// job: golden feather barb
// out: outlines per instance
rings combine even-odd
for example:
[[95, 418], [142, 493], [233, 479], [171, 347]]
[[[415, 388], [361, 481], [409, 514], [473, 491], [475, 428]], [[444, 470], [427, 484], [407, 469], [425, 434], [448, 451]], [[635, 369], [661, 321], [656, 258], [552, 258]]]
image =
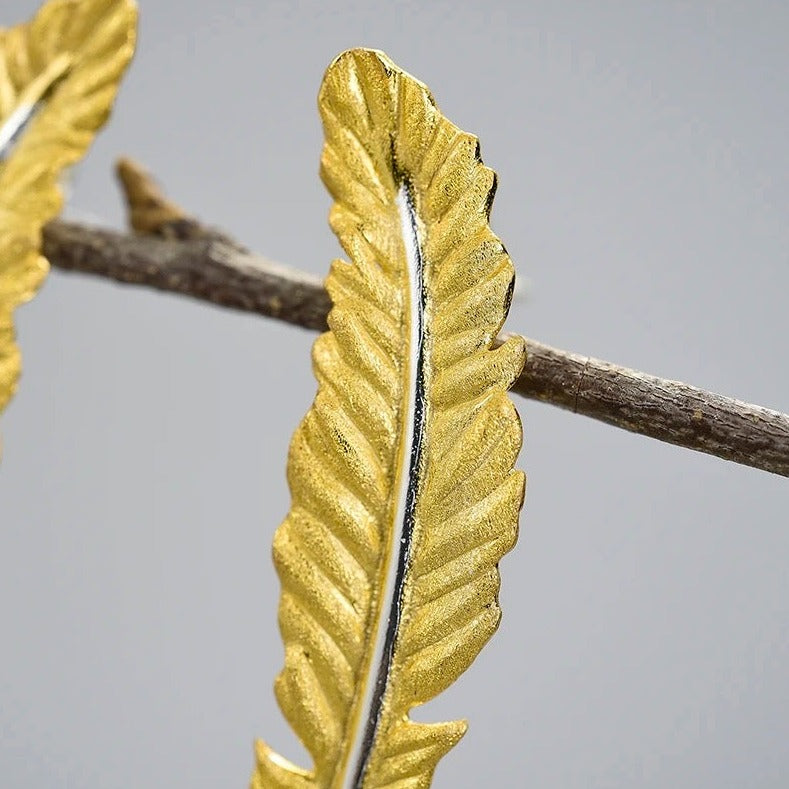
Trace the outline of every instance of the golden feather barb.
[[260, 742], [252, 788], [338, 787], [403, 789], [429, 786], [438, 760], [464, 735], [465, 721], [427, 725], [410, 720], [408, 711], [441, 693], [467, 668], [499, 625], [497, 562], [515, 543], [526, 478], [513, 468], [521, 445], [521, 423], [507, 392], [526, 360], [523, 341], [517, 337], [492, 350], [511, 300], [515, 271], [502, 245], [487, 226], [496, 177], [479, 159], [478, 141], [443, 118], [427, 88], [377, 51], [353, 50], [342, 54], [327, 70], [318, 99], [326, 137], [320, 173], [335, 201], [329, 221], [352, 262], [335, 261], [326, 283], [333, 302], [328, 331], [314, 344], [313, 361], [319, 388], [315, 401], [292, 440], [287, 468], [293, 506], [274, 538], [274, 561], [283, 586], [278, 618], [285, 645], [285, 665], [274, 686], [281, 709], [314, 760], [312, 770], [299, 769]]
[[34, 295], [48, 271], [48, 263], [40, 254], [41, 228], [60, 211], [62, 198], [57, 181], [63, 169], [79, 160], [108, 116], [121, 77], [133, 53], [136, 33], [136, 4], [130, 0], [54, 0], [43, 6], [29, 23], [0, 31], [0, 412], [14, 393], [20, 371], [20, 354], [14, 340], [13, 310]]

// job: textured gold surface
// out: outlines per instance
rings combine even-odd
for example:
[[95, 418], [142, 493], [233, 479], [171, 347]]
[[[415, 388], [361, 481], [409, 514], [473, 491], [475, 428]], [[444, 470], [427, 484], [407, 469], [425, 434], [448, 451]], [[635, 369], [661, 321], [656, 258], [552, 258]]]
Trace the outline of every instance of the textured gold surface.
[[31, 119], [0, 163], [0, 412], [6, 405], [15, 390], [20, 370], [20, 354], [14, 340], [13, 309], [33, 296], [47, 274], [48, 263], [40, 254], [41, 227], [59, 212], [62, 200], [57, 180], [63, 169], [81, 159], [97, 131], [107, 119], [121, 77], [134, 51], [136, 24], [136, 4], [130, 0], [53, 0], [45, 5], [29, 23], [0, 31], [0, 129], [22, 109], [35, 107]]
[[[498, 559], [515, 544], [525, 476], [512, 469], [521, 445], [521, 422], [506, 392], [525, 362], [523, 341], [516, 337], [491, 350], [508, 310], [514, 277], [513, 265], [487, 224], [496, 176], [480, 162], [476, 138], [459, 130], [439, 113], [427, 88], [376, 51], [354, 50], [342, 54], [327, 70], [318, 99], [326, 137], [321, 175], [335, 201], [329, 222], [352, 262], [335, 261], [326, 283], [333, 301], [329, 330], [314, 343], [313, 360], [319, 387], [315, 402], [293, 437], [287, 470], [293, 506], [274, 539], [274, 561], [283, 587], [278, 618], [285, 646], [285, 665], [274, 686], [283, 713], [314, 759], [313, 768], [301, 770], [260, 742], [253, 789], [280, 787], [428, 787], [438, 760], [463, 736], [465, 721], [425, 725], [409, 720], [408, 711], [445, 690], [470, 664], [498, 626]], [[408, 383], [413, 379], [413, 306], [401, 198], [405, 191], [412, 203], [418, 248], [423, 262], [425, 416], [410, 550], [402, 591], [399, 623], [372, 745], [360, 778], [350, 760], [369, 711], [361, 708], [373, 677], [374, 640], [391, 608], [385, 592], [393, 552], [398, 550], [397, 498], [403, 484], [405, 438], [410, 428]]]

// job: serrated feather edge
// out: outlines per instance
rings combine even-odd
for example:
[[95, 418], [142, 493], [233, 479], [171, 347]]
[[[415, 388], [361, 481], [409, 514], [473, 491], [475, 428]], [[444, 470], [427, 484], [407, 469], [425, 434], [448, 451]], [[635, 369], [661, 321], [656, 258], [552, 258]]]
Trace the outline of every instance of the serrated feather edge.
[[[320, 173], [334, 199], [329, 221], [352, 263], [335, 262], [326, 284], [333, 301], [329, 332], [317, 340], [312, 356], [319, 388], [314, 404], [294, 436], [288, 461], [293, 508], [275, 537], [274, 558], [283, 585], [279, 620], [286, 651], [285, 666], [275, 685], [280, 708], [314, 760], [311, 770], [297, 768], [260, 743], [252, 787], [351, 787], [429, 787], [438, 760], [462, 737], [466, 723], [423, 724], [410, 720], [409, 711], [440, 693], [466, 669], [498, 626], [498, 559], [515, 544], [525, 476], [512, 468], [521, 446], [521, 424], [506, 391], [522, 369], [526, 350], [516, 337], [492, 349], [509, 307], [514, 276], [513, 264], [487, 224], [496, 178], [480, 161], [477, 141], [442, 117], [426, 87], [399, 69], [381, 52], [353, 49], [336, 59], [325, 75], [319, 99], [326, 139]], [[399, 520], [405, 484], [411, 498], [407, 527]], [[396, 596], [384, 596], [398, 567]]]

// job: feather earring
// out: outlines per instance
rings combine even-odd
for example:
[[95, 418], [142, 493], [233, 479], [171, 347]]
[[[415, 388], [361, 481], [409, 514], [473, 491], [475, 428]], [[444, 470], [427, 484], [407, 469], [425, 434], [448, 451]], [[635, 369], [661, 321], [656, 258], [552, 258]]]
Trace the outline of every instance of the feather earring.
[[440, 694], [467, 668], [499, 625], [497, 562], [515, 543], [526, 478], [513, 468], [521, 446], [521, 424], [507, 391], [522, 369], [526, 355], [522, 338], [512, 338], [493, 349], [513, 296], [514, 270], [503, 246], [487, 225], [496, 176], [480, 162], [477, 139], [461, 131], [440, 114], [428, 89], [379, 52], [359, 49], [343, 53], [328, 69], [318, 98], [325, 134], [320, 173], [334, 200], [329, 221], [351, 262], [334, 262], [326, 283], [333, 302], [328, 331], [314, 343], [313, 364], [319, 387], [315, 402], [293, 437], [287, 468], [293, 506], [274, 538], [274, 560], [282, 585], [279, 620], [285, 647], [285, 666], [274, 684], [279, 706], [314, 760], [312, 769], [297, 768], [260, 742], [252, 789], [428, 787], [438, 761], [464, 735], [466, 722], [423, 724], [409, 719], [410, 710]]
[[40, 253], [42, 226], [58, 214], [63, 199], [57, 182], [63, 170], [83, 157], [94, 136], [107, 119], [120, 80], [134, 52], [137, 8], [132, 0], [50, 0], [29, 23], [9, 29], [0, 29], [0, 412], [5, 407], [15, 391], [20, 372], [20, 353], [14, 338], [13, 310], [35, 294], [47, 273], [49, 265]]

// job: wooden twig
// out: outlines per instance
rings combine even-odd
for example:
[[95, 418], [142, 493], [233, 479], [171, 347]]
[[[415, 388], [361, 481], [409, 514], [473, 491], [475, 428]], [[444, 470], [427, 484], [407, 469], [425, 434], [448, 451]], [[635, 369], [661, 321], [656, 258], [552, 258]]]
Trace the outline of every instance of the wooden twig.
[[784, 476], [789, 476], [789, 415], [707, 391], [676, 381], [664, 379], [596, 359], [556, 349], [527, 338], [527, 366], [513, 390], [526, 397], [555, 405], [629, 431]]
[[[250, 252], [235, 241], [189, 217], [162, 196], [150, 178], [129, 161], [119, 163], [119, 175], [127, 197], [135, 235], [55, 221], [44, 230], [44, 253], [54, 266], [187, 295], [226, 307], [255, 312], [309, 329], [324, 330], [331, 303], [319, 279], [272, 262]], [[520, 395], [548, 403], [636, 433], [780, 475], [789, 476], [789, 415], [782, 413], [566, 351], [527, 338], [527, 365], [513, 389]]]
[[162, 238], [134, 235], [54, 221], [46, 227], [44, 234], [44, 255], [58, 268], [103, 276], [124, 283], [144, 285], [162, 290], [176, 292], [223, 306], [257, 313], [310, 329], [325, 330], [330, 301], [318, 278], [281, 266], [212, 238]]

